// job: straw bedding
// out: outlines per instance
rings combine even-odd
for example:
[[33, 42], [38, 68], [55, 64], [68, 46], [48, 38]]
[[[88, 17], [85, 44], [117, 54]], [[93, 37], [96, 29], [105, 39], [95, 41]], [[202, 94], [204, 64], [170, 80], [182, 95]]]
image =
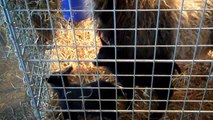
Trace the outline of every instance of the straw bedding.
[[[71, 78], [71, 82], [80, 83], [79, 78], [81, 77], [82, 82], [85, 83], [91, 82], [91, 80], [95, 80], [95, 75], [90, 75], [93, 74], [99, 74], [99, 78], [107, 80], [108, 79], [109, 81], [109, 79], [113, 80], [112, 76], [106, 79], [106, 77], [101, 75], [109, 73], [110, 74], [105, 68], [101, 67], [98, 68], [93, 65], [92, 62], [77, 62], [75, 61], [82, 60], [95, 60], [96, 56], [96, 54], [99, 50], [100, 46], [101, 46], [100, 39], [98, 36], [94, 37], [94, 30], [92, 29], [94, 25], [93, 24], [90, 18], [88, 19], [83, 21], [77, 24], [76, 23], [75, 29], [79, 29], [81, 30], [60, 30], [56, 31], [56, 38], [55, 36], [56, 41], [56, 45], [55, 49], [52, 49], [50, 53], [51, 53], [51, 60], [70, 60], [70, 61], [74, 60], [74, 62], [60, 62], [60, 65], [56, 62], [50, 64], [50, 71], [52, 72], [57, 71], [61, 69], [63, 70], [65, 68], [69, 66], [71, 66], [74, 68], [72, 72], [78, 76], [79, 77]], [[66, 28], [69, 29], [71, 28], [71, 26], [68, 22]], [[86, 30], [82, 30], [82, 29], [86, 29]]]

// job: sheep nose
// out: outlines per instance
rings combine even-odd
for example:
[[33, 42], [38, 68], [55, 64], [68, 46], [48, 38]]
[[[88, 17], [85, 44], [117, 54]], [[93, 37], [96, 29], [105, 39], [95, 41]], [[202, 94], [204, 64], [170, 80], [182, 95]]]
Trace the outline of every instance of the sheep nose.
[[107, 59], [107, 56], [101, 53], [98, 53], [98, 54], [95, 60], [97, 61], [95, 61], [92, 63], [96, 66], [101, 66], [102, 64], [102, 62], [101, 62], [96, 60], [100, 59]]

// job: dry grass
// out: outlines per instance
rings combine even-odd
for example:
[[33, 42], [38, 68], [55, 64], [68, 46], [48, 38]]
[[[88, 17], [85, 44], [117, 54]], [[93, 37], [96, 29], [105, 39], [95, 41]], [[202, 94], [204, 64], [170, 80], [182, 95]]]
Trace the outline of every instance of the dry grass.
[[[185, 110], [199, 110], [201, 103], [202, 98], [204, 93], [204, 90], [189, 90], [188, 93], [186, 100], [200, 100], [200, 102], [186, 102], [184, 109]], [[186, 89], [184, 90], [178, 90], [174, 91], [174, 96], [173, 94], [172, 100], [181, 100], [181, 102], [172, 102], [169, 106], [169, 110], [182, 110], [183, 104], [184, 102], [184, 98], [186, 94]], [[208, 75], [209, 73], [210, 63], [195, 63], [193, 69], [193, 75]], [[189, 88], [204, 88], [206, 87], [207, 77], [191, 77]], [[188, 78], [184, 77], [178, 77], [175, 81], [175, 88], [187, 88], [188, 82]], [[189, 75], [191, 68], [191, 64], [180, 64], [181, 69], [182, 67], [183, 74], [188, 75]], [[202, 104], [202, 110], [212, 111], [213, 109], [213, 103], [211, 102], [206, 102]], [[213, 115], [211, 114], [201, 113], [199, 117], [199, 120], [209, 120], [213, 119]], [[195, 113], [184, 113], [183, 115], [183, 119], [186, 120], [191, 119], [195, 119], [196, 115]], [[203, 100], [213, 100], [213, 95], [211, 90], [207, 90], [207, 91], [204, 98], [206, 98]], [[180, 113], [169, 113], [168, 116], [171, 119], [180, 119]], [[212, 80], [210, 80], [207, 88], [213, 88], [213, 84]]]
[[[47, 53], [51, 53], [51, 60], [71, 60], [69, 61], [76, 60], [74, 61], [83, 60], [94, 60], [96, 57], [96, 53], [98, 52], [101, 45], [100, 39], [98, 36], [94, 37], [94, 30], [60, 30], [56, 31], [56, 47]], [[97, 70], [99, 74], [101, 79], [110, 80], [108, 79], [113, 80], [113, 77], [109, 77], [107, 78], [101, 75], [109, 73], [106, 68], [100, 67], [98, 69], [91, 63], [93, 62], [60, 62], [59, 66], [58, 62], [54, 62], [50, 64], [50, 71], [54, 72], [55, 71], [59, 71], [61, 67], [62, 70], [68, 66], [72, 66], [74, 68], [73, 69], [72, 73], [76, 74], [76, 77], [72, 77], [70, 80], [73, 82], [78, 83], [80, 77], [84, 84], [92, 81], [95, 80], [95, 76], [90, 74], [97, 74]], [[92, 29], [93, 27], [92, 21], [89, 19], [83, 21], [77, 24], [76, 24], [75, 28], [79, 29], [83, 28], [84, 29]], [[71, 24], [67, 23], [66, 28], [69, 29], [71, 28]], [[61, 28], [63, 27], [61, 24]]]
[[[101, 44], [99, 38], [100, 37], [96, 37], [96, 41], [94, 39], [94, 30], [60, 30], [56, 31], [56, 37], [55, 37], [57, 49], [54, 49], [52, 50], [51, 59], [56, 60], [58, 59], [58, 55], [59, 56], [59, 60], [94, 60], [94, 59], [96, 56], [96, 51], [95, 44], [97, 43], [98, 46], [102, 45]], [[84, 29], [91, 29], [92, 27], [92, 21], [88, 20], [86, 20], [79, 23], [79, 26], [83, 26]], [[78, 64], [77, 62], [62, 62], [61, 65], [62, 69], [66, 67], [72, 65], [74, 69], [75, 68], [79, 65]], [[56, 71], [60, 70], [59, 65], [56, 64], [58, 63], [53, 63], [50, 68], [52, 72], [53, 71]], [[87, 68], [84, 66], [93, 66], [88, 63], [78, 63], [81, 64], [83, 68]], [[68, 23], [67, 22], [66, 29], [71, 29], [71, 25]], [[77, 26], [77, 27], [74, 28], [82, 28]], [[99, 48], [97, 48], [97, 50], [98, 52]], [[62, 25], [61, 28], [63, 28]], [[82, 64], [87, 64], [85, 65]], [[75, 37], [74, 35], [75, 33]]]

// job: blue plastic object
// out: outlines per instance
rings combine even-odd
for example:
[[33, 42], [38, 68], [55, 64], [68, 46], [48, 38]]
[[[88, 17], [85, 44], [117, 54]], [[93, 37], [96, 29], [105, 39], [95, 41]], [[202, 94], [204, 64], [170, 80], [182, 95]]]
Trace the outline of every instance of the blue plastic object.
[[[71, 20], [70, 14], [71, 15], [72, 15], [72, 18], [74, 22], [77, 22], [85, 19], [89, 17], [89, 12], [87, 11], [72, 11], [72, 14], [71, 13], [71, 9], [73, 10], [86, 10], [85, 0], [67, 0], [62, 0], [61, 5], [61, 9], [64, 10], [70, 10], [68, 11], [64, 11], [62, 12], [65, 19], [69, 20], [70, 22]], [[69, 6], [69, 1], [70, 1], [71, 8]]]

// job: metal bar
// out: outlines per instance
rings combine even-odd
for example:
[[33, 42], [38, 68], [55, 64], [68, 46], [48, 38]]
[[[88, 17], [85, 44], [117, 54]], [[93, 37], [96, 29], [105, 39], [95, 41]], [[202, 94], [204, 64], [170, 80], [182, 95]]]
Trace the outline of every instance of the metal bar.
[[[41, 59], [42, 62], [95, 62], [95, 60], [78, 60], [80, 61], [74, 60], [60, 60], [58, 61], [54, 59], [55, 60]], [[140, 62], [153, 62], [153, 59], [142, 59], [144, 60], [138, 59], [137, 60], [131, 59], [124, 59], [126, 60], [122, 59], [117, 59], [117, 62], [135, 62], [133, 61]], [[173, 62], [181, 62], [190, 63], [193, 61], [196, 62], [206, 62], [208, 63], [213, 61], [211, 60], [196, 60], [198, 59], [194, 60], [190, 60], [192, 59], [188, 60], [184, 59], [186, 60], [177, 60], [177, 59]], [[174, 61], [173, 60], [169, 60], [165, 59], [166, 60], [162, 59], [156, 59], [155, 62], [172, 62]], [[114, 62], [114, 59], [99, 59], [100, 62]], [[30, 60], [26, 60], [24, 61], [31, 62], [39, 62], [39, 60], [37, 59], [28, 59]]]
[[[170, 102], [177, 103], [183, 102], [192, 103], [200, 103], [203, 101], [201, 100], [185, 100], [187, 101], [181, 100], [169, 100]], [[135, 102], [149, 102], [150, 100], [146, 100], [144, 99], [145, 100], [141, 99], [135, 99]], [[132, 101], [133, 100], [123, 99], [118, 99], [116, 100], [120, 102]], [[204, 100], [203, 103], [213, 103], [213, 100]], [[82, 101], [79, 99], [67, 99], [67, 101], [78, 101]], [[152, 102], [163, 102], [166, 100], [151, 100]], [[66, 101], [65, 99], [53, 99], [53, 101]], [[113, 99], [112, 99], [104, 99], [101, 101], [117, 101]], [[86, 99], [84, 100], [91, 101], [100, 101], [97, 99]], [[49, 100], [47, 99], [42, 99], [45, 100]], [[96, 87], [96, 89], [100, 89], [98, 88]], [[112, 89], [114, 89], [113, 87]], [[164, 111], [166, 111], [165, 109]], [[79, 88], [80, 90], [80, 87]]]
[[[173, 59], [171, 73], [170, 79], [169, 88], [170, 89], [172, 84], [172, 77], [174, 69], [174, 65], [175, 63], [174, 62], [176, 57], [177, 45], [179, 41], [179, 37], [180, 29], [182, 21], [182, 15], [184, 4], [184, 0], [182, 0], [180, 12], [180, 16], [178, 22], [178, 29], [176, 34], [175, 47], [173, 54]], [[166, 106], [166, 110], [168, 110], [168, 101], [170, 93], [170, 90], [168, 92]], [[166, 115], [167, 117], [166, 111], [164, 115], [164, 120], [166, 120]]]
[[[150, 98], [149, 106], [149, 110], [151, 110], [151, 103], [152, 105], [151, 101], [152, 97], [152, 92], [153, 84], [154, 76], [152, 76], [156, 73], [154, 73], [155, 67], [156, 54], [156, 50], [157, 48], [156, 47], [158, 39], [158, 32], [159, 28], [158, 30], [159, 24], [160, 10], [160, 6], [161, 0], [158, 0], [158, 9], [157, 16], [156, 20], [157, 18], [156, 23], [156, 27], [155, 32], [156, 30], [155, 35], [155, 44], [153, 57], [153, 61], [152, 74], [151, 83]], [[148, 114], [148, 119], [150, 119], [150, 111]]]
[[[114, 42], [115, 48], [114, 46], [115, 52], [114, 50], [115, 58], [114, 56], [115, 60], [114, 58], [115, 64], [115, 76], [116, 74], [115, 80], [115, 84], [118, 85], [117, 72], [117, 46], [116, 48], [117, 44], [117, 33], [116, 28], [117, 30], [116, 21], [117, 21], [116, 14], [116, 8], [117, 10], [116, 6], [117, 2], [116, 4], [115, 0], [113, 0], [113, 19], [114, 25], [113, 23], [114, 31], [113, 29], [114, 35]], [[117, 101], [116, 102], [116, 119], [118, 119], [118, 110]], [[116, 100], [118, 99], [117, 92], [117, 88], [116, 90], [116, 94], [115, 92], [116, 96]]]
[[[198, 34], [196, 42], [196, 45], [198, 45], [200, 38], [200, 34], [203, 22], [203, 21], [205, 17], [205, 11], [207, 3], [207, 0], [205, 0], [205, 1], [202, 13], [202, 17], [200, 22]], [[192, 61], [192, 65], [190, 71], [190, 75], [192, 74], [193, 69], [195, 61], [195, 57], [197, 52], [197, 46], [194, 50], [193, 58]], [[187, 87], [186, 93], [184, 99], [185, 101], [187, 99], [189, 88], [191, 77], [192, 76], [190, 76], [188, 82]], [[185, 110], [184, 111], [185, 108], [185, 104], [187, 103], [184, 102], [182, 109], [180, 120], [184, 119], [183, 118], [183, 114]]]
[[[113, 11], [118, 12], [124, 12], [128, 11], [131, 12], [135, 12], [137, 11], [139, 12], [156, 11], [157, 13], [158, 9], [137, 9], [139, 10], [133, 9], [124, 9], [108, 10], [101, 9], [92, 10], [95, 12], [115, 12]], [[40, 12], [38, 11], [43, 12], [48, 12], [48, 10], [46, 9], [31, 9], [31, 11]], [[188, 8], [187, 9], [183, 9], [183, 11], [201, 11], [204, 9], [198, 9], [200, 8], [196, 9], [192, 9]], [[171, 9], [167, 8], [169, 9], [160, 9], [160, 11], [180, 11], [180, 9]], [[50, 10], [50, 12], [61, 12], [65, 11], [69, 12], [71, 10]], [[73, 10], [71, 11], [78, 12], [86, 12], [86, 11], [90, 12], [90, 10]], [[205, 10], [209, 11], [212, 11], [213, 9], [213, 8], [209, 8]], [[25, 9], [21, 9], [20, 11], [28, 11]], [[14, 10], [12, 11], [17, 11], [19, 12], [19, 10]]]
[[[55, 39], [55, 33], [53, 29], [53, 21], [51, 15], [49, 2], [50, 1], [46, 0], [47, 10], [48, 8], [48, 14], [50, 18], [49, 21], [50, 19], [50, 25], [52, 29], [51, 30], [54, 44], [55, 44], [56, 53], [57, 55], [57, 60], [59, 61], [57, 61], [59, 65], [59, 66], [61, 77], [63, 87], [66, 87], [65, 86], [64, 81], [62, 75], [62, 71], [59, 60], [59, 56], [58, 52], [57, 43]], [[64, 88], [64, 92], [63, 90], [65, 97], [65, 99], [67, 99], [65, 88]], [[67, 101], [66, 101], [66, 105], [69, 110], [69, 106]], [[69, 119], [71, 119], [71, 115], [69, 114], [68, 113]]]
[[[33, 24], [31, 19], [30, 8], [29, 10], [28, 4], [26, 0], [24, 0], [24, 3], [27, 10], [26, 13], [27, 11], [29, 22], [31, 27], [32, 29], [33, 27]], [[40, 97], [41, 93], [41, 89], [39, 89], [38, 98], [37, 102], [37, 106], [39, 106], [39, 101], [40, 103], [39, 99], [41, 96]], [[39, 66], [43, 66], [41, 64], [41, 59], [40, 55], [38, 55], [39, 59]], [[36, 36], [35, 35], [37, 34], [32, 34], [34, 40], [36, 40]], [[39, 49], [37, 45], [35, 45], [37, 52], [38, 53], [40, 52], [38, 51]], [[32, 30], [32, 33], [36, 33], [37, 32], [33, 29]], [[42, 84], [42, 79], [41, 81], [40, 84], [41, 82], [40, 87]], [[34, 51], [33, 53], [35, 53]]]
[[7, 24], [9, 28], [8, 29], [10, 33], [11, 40], [15, 50], [16, 50], [16, 53], [20, 66], [22, 72], [24, 77], [24, 80], [28, 89], [28, 92], [31, 98], [31, 100], [34, 110], [34, 114], [36, 118], [36, 119], [40, 120], [41, 119], [39, 111], [36, 105], [36, 101], [34, 97], [33, 96], [32, 88], [31, 88], [28, 77], [27, 76], [24, 62], [22, 58], [19, 46], [17, 42], [17, 40], [15, 32], [11, 18], [11, 17], [7, 8], [6, 2], [5, 0], [1, 0], [1, 4], [3, 7], [3, 12], [5, 16]]
[[[180, 47], [195, 47], [195, 45], [156, 45], [157, 48], [158, 47], [177, 47], [175, 46]], [[134, 45], [118, 45], [116, 47], [119, 48], [128, 47], [126, 48], [131, 47], [135, 47]], [[60, 48], [65, 48], [74, 47], [74, 45], [66, 45], [68, 46], [64, 45], [60, 45], [60, 46], [57, 47]], [[95, 46], [80, 45], [77, 46], [80, 48], [92, 48]], [[151, 48], [155, 47], [154, 45], [136, 45], [136, 47], [149, 47], [153, 47]], [[28, 44], [30, 45], [25, 45], [24, 49], [25, 48], [32, 47], [35, 47], [36, 45], [32, 44]], [[198, 45], [198, 47], [209, 47], [213, 46], [213, 45], [209, 45], [205, 44], [206, 45]], [[38, 45], [37, 46], [44, 47], [53, 47], [52, 45]], [[106, 46], [104, 47], [114, 47], [116, 46], [114, 45], [108, 45]], [[98, 46], [96, 47], [100, 47], [102, 46]]]
[[[18, 27], [15, 29], [28, 30], [34, 29], [37, 30], [53, 30], [51, 29], [56, 30], [71, 30], [73, 29], [63, 28], [47, 28], [49, 27], [43, 28], [22, 28]], [[196, 28], [192, 27], [187, 27], [175, 28], [171, 28], [173, 27], [169, 28], [165, 27], [166, 28], [160, 28], [159, 26], [158, 30], [179, 30], [177, 29], [184, 30], [199, 30], [199, 28], [195, 27]], [[137, 28], [138, 31], [146, 30], [144, 31], [151, 30], [156, 30], [156, 28], [151, 28], [152, 27], [148, 28]], [[132, 28], [118, 28], [117, 26], [116, 30], [122, 31], [123, 30], [129, 30], [133, 31], [136, 29]], [[100, 30], [105, 31], [114, 30], [114, 28], [96, 28], [95, 30]], [[202, 27], [201, 30], [212, 30], [213, 28], [213, 27]], [[88, 28], [82, 29], [84, 28], [75, 28], [75, 30], [94, 30], [92, 29]]]
[[134, 65], [133, 70], [134, 68], [133, 73], [133, 95], [132, 100], [133, 98], [132, 103], [132, 111], [133, 109], [132, 114], [132, 120], [134, 120], [134, 114], [135, 106], [134, 108], [135, 102], [135, 88], [134, 90], [135, 86], [135, 81], [136, 67], [136, 61], [135, 61], [137, 57], [136, 58], [137, 54], [136, 52], [137, 50], [136, 46], [137, 44], [137, 37], [138, 39], [137, 34], [138, 20], [138, 10], [137, 12], [138, 8], [138, 0], [136, 0], [135, 3], [135, 10], [136, 8], [135, 15], [135, 31], [133, 32], [135, 32], [134, 47]]
[[212, 72], [213, 67], [213, 63], [212, 61], [211, 66], [209, 70], [209, 75], [207, 79], [206, 86], [205, 84], [205, 88], [202, 98], [202, 102], [201, 100], [199, 111], [197, 115], [195, 116], [197, 116], [196, 119], [197, 120], [199, 120], [200, 111], [202, 110], [202, 106], [204, 102], [204, 99], [206, 95], [209, 83], [212, 77], [211, 75], [213, 71]]
[[[139, 113], [137, 112], [142, 112], [146, 113], [151, 112], [156, 112], [161, 113], [165, 111], [166, 110], [149, 110], [151, 111], [147, 110], [134, 110], [134, 112]], [[179, 113], [183, 110], [167, 110], [168, 113]], [[200, 111], [196, 110], [186, 110], [183, 112], [188, 113], [196, 113]], [[118, 112], [125, 113], [123, 112], [127, 113], [131, 113], [133, 111], [131, 110], [118, 110]], [[213, 111], [202, 110], [200, 113], [211, 113], [212, 115]], [[101, 112], [98, 110], [86, 110], [86, 112]], [[71, 112], [82, 112], [82, 110], [68, 110]], [[61, 112], [68, 112], [65, 110], [56, 110], [58, 109], [54, 110], [54, 111]], [[102, 110], [102, 112], [113, 112], [110, 110]], [[48, 110], [43, 110], [46, 111], [50, 111]]]
[[[82, 96], [83, 96], [84, 96], [84, 95], [82, 87], [82, 83], [83, 85], [80, 71], [80, 67], [78, 54], [77, 45], [75, 31], [73, 19], [72, 15], [73, 16], [72, 12], [73, 13], [72, 5], [70, 0], [68, 2], [70, 10], [69, 9], [70, 13], [70, 16], [72, 28], [71, 28], [73, 32], [74, 38], [74, 47], [76, 52], [76, 56], [78, 63], [77, 61], [78, 65], [78, 72], [80, 79], [81, 92]], [[83, 97], [82, 98], [82, 104], [83, 102], [82, 106], [84, 113], [84, 119], [86, 120], [86, 116], [85, 107], [84, 102], [85, 104], [84, 100], [84, 97]]]

